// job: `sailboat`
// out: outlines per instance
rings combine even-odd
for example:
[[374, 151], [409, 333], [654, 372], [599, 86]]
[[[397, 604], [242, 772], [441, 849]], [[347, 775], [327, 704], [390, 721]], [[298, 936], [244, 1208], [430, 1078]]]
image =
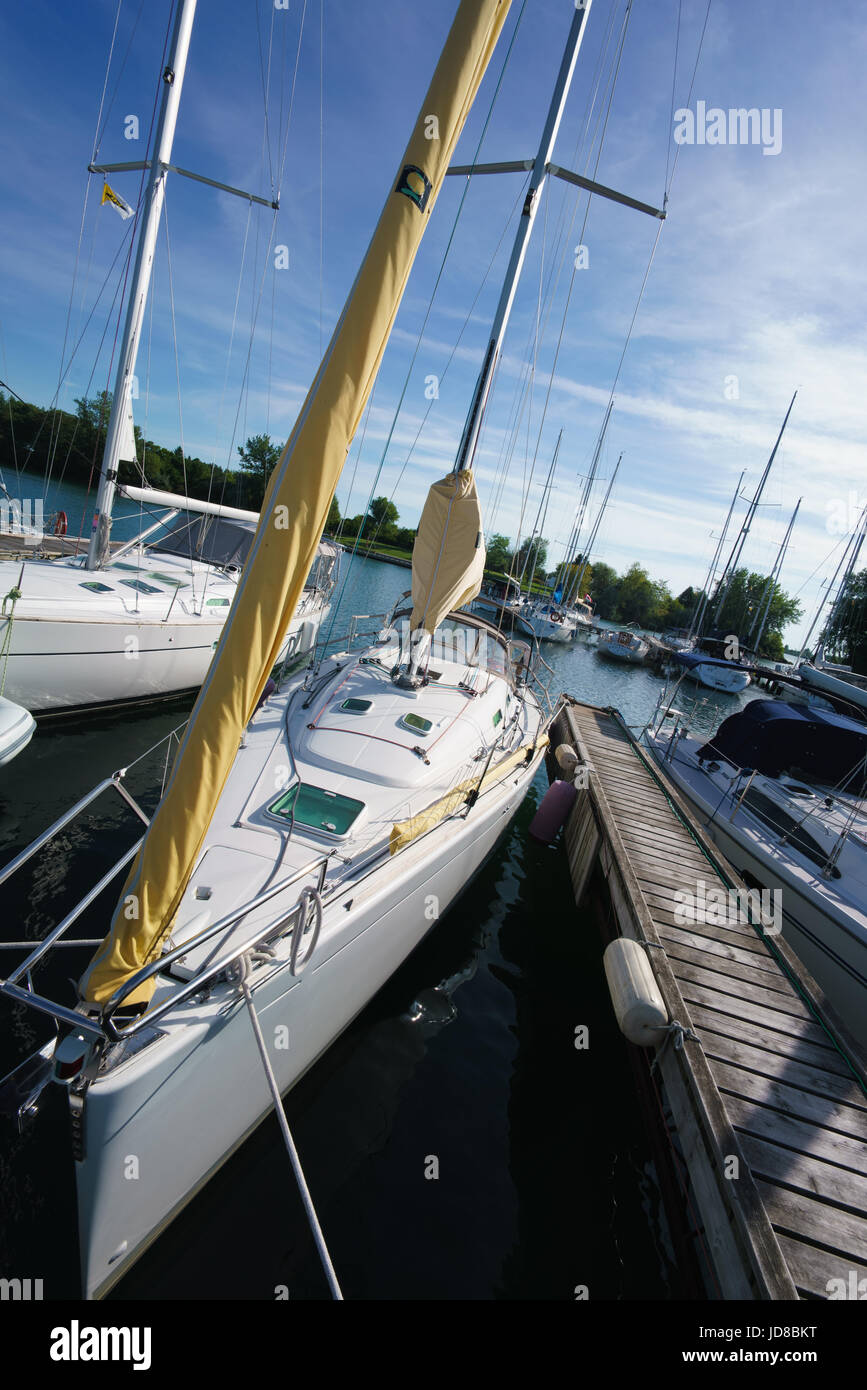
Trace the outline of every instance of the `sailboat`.
[[669, 707], [663, 691], [655, 719], [646, 733], [647, 745], [729, 859], [749, 880], [777, 893], [783, 935], [814, 976], [861, 1047], [867, 1047], [867, 825], [864, 796], [867, 785], [867, 727], [860, 722], [810, 706], [796, 708], [779, 700], [757, 699], [723, 721], [710, 740], [690, 731], [685, 714]]
[[[90, 539], [85, 554], [67, 553], [55, 558], [0, 559], [0, 673], [6, 698], [27, 710], [45, 713], [173, 696], [201, 686], [234, 597], [242, 558], [251, 545], [259, 514], [148, 488], [119, 485], [118, 464], [137, 461], [131, 398], [150, 282], [196, 6], [179, 6], [168, 61], [163, 76], [161, 104], [152, 157], [148, 164], [92, 165], [91, 172], [148, 170], [136, 251]], [[312, 651], [336, 578], [338, 548], [324, 542], [313, 562], [278, 658], [301, 657]], [[134, 539], [113, 550], [110, 539], [113, 508], [118, 491], [150, 508], [149, 523]], [[227, 560], [195, 544], [202, 530], [217, 523], [225, 536], [233, 529], [236, 541]], [[272, 207], [268, 200], [219, 184], [220, 189]], [[183, 513], [168, 537], [154, 535]], [[154, 508], [168, 509], [155, 524], [151, 520]], [[215, 182], [192, 174], [201, 183]]]
[[[712, 690], [732, 694], [742, 692], [751, 682], [751, 671], [745, 662], [731, 656], [732, 635], [723, 637], [701, 637], [702, 629], [699, 625], [694, 650], [674, 650], [672, 661], [681, 668], [683, 676]], [[713, 622], [719, 621], [747, 539], [797, 396], [797, 390], [793, 395], [772, 450], [738, 533], [715, 595], [716, 605]], [[737, 489], [726, 523], [727, 527], [738, 493]], [[708, 605], [703, 602], [702, 608], [703, 614]], [[738, 648], [740, 644], [736, 640], [733, 645]], [[722, 540], [717, 549], [718, 554], [722, 544]], [[769, 596], [774, 592], [771, 585]]]
[[[848, 596], [850, 582], [854, 576], [867, 532], [867, 506], [865, 506], [838, 565], [838, 573], [843, 570], [829, 614], [818, 641], [815, 658], [812, 662], [800, 660], [795, 668], [795, 673], [810, 697], [816, 698], [814, 691], [830, 697], [838, 709], [847, 714], [853, 714], [860, 718], [867, 718], [867, 678], [859, 676], [846, 667], [827, 661], [824, 654], [829, 635]], [[810, 630], [814, 627], [824, 603], [819, 608]], [[803, 647], [810, 639], [808, 634]]]
[[639, 633], [625, 629], [601, 634], [596, 650], [599, 655], [630, 664], [642, 664], [650, 651], [649, 643]]
[[[528, 647], [463, 609], [480, 591], [486, 552], [473, 466], [483, 416], [590, 7], [573, 8], [566, 45], [516, 234], [510, 263], [453, 468], [429, 488], [413, 552], [412, 584], [373, 643], [358, 650], [341, 636], [323, 647], [322, 657], [269, 692], [268, 675], [314, 558], [349, 445], [371, 391], [415, 257], [459, 135], [509, 10], [509, 0], [462, 0], [360, 271], [269, 487], [255, 537], [215, 656], [185, 732], [160, 805], [139, 841], [0, 984], [4, 996], [53, 1017], [64, 1033], [6, 1079], [4, 1100], [21, 1117], [32, 1115], [51, 1080], [65, 1087], [70, 1107], [84, 1295], [104, 1295], [285, 1093], [311, 1067], [456, 899], [500, 839], [542, 765], [553, 708], [535, 678]], [[28, 988], [32, 973], [101, 891], [133, 862], [106, 936], [79, 982], [77, 1005], [70, 1008]], [[1, 885], [104, 790], [129, 794], [119, 773], [74, 807], [0, 873]], [[124, 1157], [136, 1154], [137, 1182], [125, 1181]], [[427, 139], [431, 111], [438, 115], [439, 140]]]
[[[297, 1082], [426, 934], [483, 862], [507, 827], [541, 765], [550, 717], [533, 687], [526, 643], [511, 643], [483, 620], [458, 611], [481, 587], [485, 553], [471, 459], [509, 311], [499, 314], [454, 470], [430, 488], [414, 547], [411, 603], [397, 608], [374, 646], [353, 653], [342, 645], [263, 700], [268, 676], [313, 560], [350, 441], [374, 382], [418, 246], [457, 140], [509, 9], [509, 0], [462, 0], [396, 179], [338, 325], [268, 489], [255, 539], [213, 662], [184, 735], [164, 796], [142, 840], [107, 937], [82, 979], [78, 1007], [65, 1008], [24, 987], [30, 971], [81, 912], [81, 903], [0, 986], [7, 997], [53, 1015], [66, 1034], [9, 1077], [5, 1088], [32, 1113], [41, 1087], [51, 1076], [69, 1089], [85, 1296], [100, 1297], [272, 1108], [256, 1039], [282, 1029], [288, 1045], [267, 1050], [277, 1096]], [[540, 172], [549, 157], [588, 11], [576, 9], [539, 157]], [[528, 199], [516, 237], [519, 267], [536, 212]], [[139, 1181], [126, 1183], [120, 1151], [137, 1154]], [[47, 841], [45, 835], [0, 873], [1, 882]], [[425, 138], [429, 112], [438, 112], [440, 140]], [[274, 526], [284, 508], [289, 527]]]
[[539, 506], [524, 565], [525, 572], [531, 553], [533, 560], [528, 582], [528, 596], [516, 615], [519, 629], [538, 640], [547, 640], [564, 643], [571, 641], [574, 636], [575, 624], [559, 606], [548, 598], [532, 598], [532, 589], [538, 561], [538, 548], [542, 536], [562, 438], [562, 429], [559, 434]]

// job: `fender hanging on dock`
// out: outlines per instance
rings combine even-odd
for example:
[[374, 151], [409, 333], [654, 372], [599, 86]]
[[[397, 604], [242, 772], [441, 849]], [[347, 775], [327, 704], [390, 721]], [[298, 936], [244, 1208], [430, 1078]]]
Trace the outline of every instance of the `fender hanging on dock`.
[[634, 939], [623, 937], [610, 942], [604, 953], [603, 962], [612, 1002], [620, 1030], [629, 1041], [641, 1047], [657, 1046], [662, 1040], [669, 1023], [668, 1014], [644, 947]]

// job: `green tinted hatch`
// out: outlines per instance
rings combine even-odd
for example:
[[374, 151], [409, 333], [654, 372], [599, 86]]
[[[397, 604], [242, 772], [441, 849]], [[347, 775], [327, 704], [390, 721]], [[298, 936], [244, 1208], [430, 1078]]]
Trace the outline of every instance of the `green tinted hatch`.
[[363, 713], [370, 709], [372, 705], [372, 701], [355, 697], [350, 697], [342, 702], [340, 708], [347, 711], [355, 713]]
[[406, 728], [413, 732], [425, 735], [429, 732], [432, 727], [432, 721], [411, 713], [401, 717], [398, 722]]
[[364, 803], [308, 784], [296, 783], [267, 807], [269, 814], [279, 819], [337, 835], [346, 835], [364, 807]]
[[143, 594], [158, 594], [164, 592], [158, 587], [139, 580], [128, 579], [119, 581], [123, 585], [129, 587]]

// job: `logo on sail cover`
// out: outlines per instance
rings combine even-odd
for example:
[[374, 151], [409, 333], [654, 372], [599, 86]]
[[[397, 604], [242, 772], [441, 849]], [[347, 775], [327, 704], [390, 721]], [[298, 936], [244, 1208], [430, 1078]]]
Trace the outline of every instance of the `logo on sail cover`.
[[422, 213], [425, 209], [432, 189], [432, 184], [422, 169], [414, 165], [406, 165], [399, 178], [395, 191], [408, 197], [418, 208]]

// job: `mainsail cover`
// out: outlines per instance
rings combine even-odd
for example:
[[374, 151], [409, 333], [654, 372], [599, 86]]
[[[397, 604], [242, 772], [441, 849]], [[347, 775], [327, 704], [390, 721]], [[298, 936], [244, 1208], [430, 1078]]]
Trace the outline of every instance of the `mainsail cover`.
[[482, 531], [481, 513], [472, 470], [466, 469], [449, 475], [432, 485], [425, 503], [414, 545], [412, 561], [412, 630], [423, 629], [432, 634], [448, 612], [465, 604], [478, 595], [483, 579], [486, 554]]
[[[332, 339], [268, 487], [250, 556], [211, 666], [190, 719], [165, 792], [125, 886], [109, 934], [79, 983], [82, 998], [104, 1004], [135, 972], [158, 957], [194, 867], [246, 727], [255, 710], [310, 570], [352, 438], [374, 382], [420, 241], [458, 139], [509, 10], [511, 0], [462, 0], [381, 217]], [[152, 978], [127, 995], [126, 1003], [146, 1003], [153, 991]]]

